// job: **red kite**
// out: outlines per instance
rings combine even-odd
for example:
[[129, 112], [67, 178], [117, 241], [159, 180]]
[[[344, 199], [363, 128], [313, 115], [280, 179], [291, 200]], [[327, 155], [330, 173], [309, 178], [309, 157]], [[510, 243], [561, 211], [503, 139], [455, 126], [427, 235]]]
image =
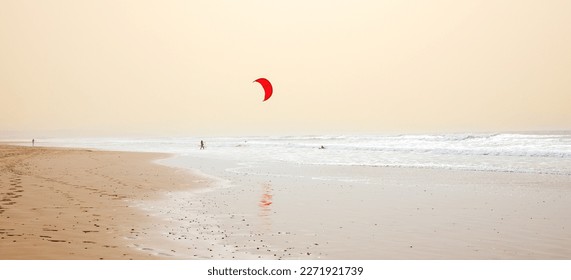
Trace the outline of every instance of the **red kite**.
[[264, 90], [265, 94], [264, 101], [268, 100], [271, 97], [273, 90], [271, 83], [266, 79], [264, 78], [260, 78], [256, 80], [253, 82], [257, 82], [261, 84]]

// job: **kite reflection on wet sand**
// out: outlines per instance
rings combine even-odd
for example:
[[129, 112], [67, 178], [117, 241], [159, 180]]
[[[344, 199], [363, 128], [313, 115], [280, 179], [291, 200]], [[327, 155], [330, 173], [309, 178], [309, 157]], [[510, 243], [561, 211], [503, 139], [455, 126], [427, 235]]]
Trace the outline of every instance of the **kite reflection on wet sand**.
[[269, 184], [264, 184], [263, 187], [263, 192], [259, 205], [261, 206], [259, 207], [265, 208], [267, 209], [272, 203], [272, 201], [271, 188]]
[[262, 228], [263, 226], [264, 231], [270, 231], [272, 226], [271, 217], [270, 217], [272, 209], [271, 208], [273, 195], [270, 193], [272, 192], [271, 185], [268, 183], [262, 185], [262, 194], [259, 203], [258, 202], [259, 208], [259, 215], [261, 222]]

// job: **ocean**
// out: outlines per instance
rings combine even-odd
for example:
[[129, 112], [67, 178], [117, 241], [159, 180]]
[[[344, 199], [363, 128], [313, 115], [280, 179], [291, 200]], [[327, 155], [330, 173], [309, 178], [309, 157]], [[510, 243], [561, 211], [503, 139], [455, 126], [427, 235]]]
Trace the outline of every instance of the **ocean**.
[[[246, 137], [227, 137], [133, 138], [61, 138], [37, 139], [36, 145], [63, 147], [77, 147], [121, 151], [159, 152], [191, 157], [230, 160], [240, 163], [259, 163], [284, 162], [302, 165], [323, 165], [420, 168], [545, 174], [571, 175], [571, 133], [529, 134], [497, 133], [499, 134], [436, 134], [414, 135], [386, 135], [300, 136], [265, 137], [258, 136]], [[200, 139], [206, 143], [206, 150], [199, 150]]]

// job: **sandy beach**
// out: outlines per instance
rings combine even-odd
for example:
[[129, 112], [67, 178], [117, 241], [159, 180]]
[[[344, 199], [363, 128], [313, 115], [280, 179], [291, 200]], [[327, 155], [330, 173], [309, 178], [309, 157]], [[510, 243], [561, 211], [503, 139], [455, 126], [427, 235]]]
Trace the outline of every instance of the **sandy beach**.
[[270, 163], [262, 165], [239, 165], [235, 162], [197, 157], [170, 157], [166, 154], [119, 152], [1, 145], [0, 153], [0, 259], [571, 259], [571, 177], [563, 175], [551, 175], [399, 168], [323, 166]]
[[153, 259], [171, 256], [174, 252], [157, 251], [142, 244], [160, 242], [160, 237], [153, 237], [151, 228], [159, 227], [162, 223], [157, 219], [151, 218], [133, 207], [132, 201], [153, 199], [161, 196], [164, 191], [187, 189], [199, 185], [187, 172], [152, 164], [151, 161], [167, 156], [159, 154], [109, 152], [80, 149], [36, 148], [0, 145], [0, 259]]

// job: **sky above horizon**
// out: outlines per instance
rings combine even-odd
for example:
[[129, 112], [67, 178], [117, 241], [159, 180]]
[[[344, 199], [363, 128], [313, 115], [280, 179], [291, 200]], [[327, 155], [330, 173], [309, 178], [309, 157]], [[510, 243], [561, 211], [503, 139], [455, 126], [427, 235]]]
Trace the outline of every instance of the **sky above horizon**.
[[[559, 130], [571, 130], [571, 1], [347, 1], [325, 0], [303, 1], [147, 1], [84, 1], [7, 1], [0, 2], [0, 131], [61, 131], [69, 134], [134, 135], [239, 135], [385, 133]], [[264, 103], [262, 86], [252, 82], [262, 76], [273, 82], [274, 96]]]

